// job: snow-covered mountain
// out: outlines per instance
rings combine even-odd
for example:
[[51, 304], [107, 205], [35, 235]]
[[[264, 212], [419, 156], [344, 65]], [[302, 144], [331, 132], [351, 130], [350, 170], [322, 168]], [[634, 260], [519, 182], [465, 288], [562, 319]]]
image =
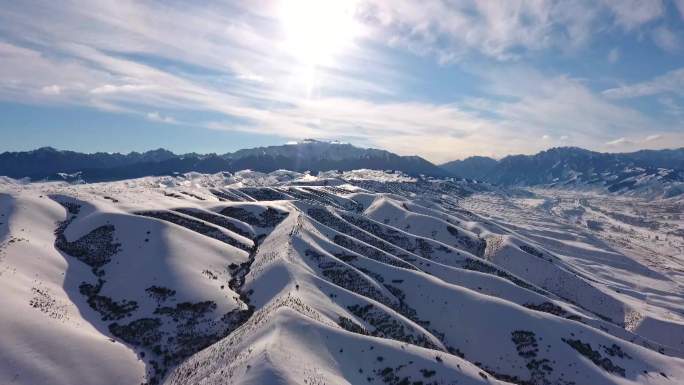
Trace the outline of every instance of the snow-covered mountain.
[[[605, 252], [599, 242], [586, 245], [561, 233], [509, 223], [480, 207], [476, 196], [498, 196], [481, 184], [367, 170], [310, 174], [281, 170], [266, 174], [254, 171], [151, 177], [98, 184], [32, 183], [0, 179], [0, 348], [0, 383], [5, 384], [305, 384], [678, 384], [684, 382], [684, 293], [677, 281], [614, 250]], [[581, 261], [557, 251], [559, 243], [585, 250]], [[618, 273], [585, 265], [599, 266], [609, 255], [621, 261]], [[631, 282], [651, 282], [645, 296]]]
[[499, 160], [483, 157], [473, 157], [443, 164], [442, 168], [455, 175], [476, 179], [499, 185], [540, 186], [572, 188], [594, 188], [613, 193], [622, 193], [652, 196], [675, 196], [684, 193], [684, 148], [673, 150], [646, 150], [630, 153], [600, 153], [573, 147], [555, 148], [532, 155], [520, 155], [508, 156]]
[[345, 171], [357, 169], [396, 170], [412, 175], [449, 176], [446, 171], [418, 156], [400, 156], [383, 150], [356, 147], [346, 143], [309, 140], [284, 145], [246, 149], [221, 155], [213, 154], [191, 154], [177, 155], [162, 149], [139, 153], [133, 152], [125, 155], [104, 153], [84, 154], [71, 151], [59, 151], [52, 148], [46, 148], [25, 152], [7, 152], [0, 154], [0, 175], [16, 178], [30, 178], [34, 180], [60, 180], [65, 176], [69, 177], [77, 173], [82, 180], [89, 182], [118, 180], [148, 176], [174, 175], [180, 173], [192, 172], [215, 173], [225, 171], [232, 172], [247, 169], [263, 172], [269, 172], [281, 169], [316, 172], [330, 170], [341, 170]]

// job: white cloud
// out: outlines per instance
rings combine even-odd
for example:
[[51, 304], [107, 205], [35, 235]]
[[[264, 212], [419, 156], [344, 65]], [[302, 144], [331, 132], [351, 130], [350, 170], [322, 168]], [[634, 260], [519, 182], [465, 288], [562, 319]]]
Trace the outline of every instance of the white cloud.
[[684, 132], [660, 132], [662, 133], [653, 134], [646, 136], [641, 136], [637, 135], [626, 137], [621, 137], [607, 142], [602, 146], [597, 147], [596, 149], [601, 151], [634, 151], [642, 149], [657, 149], [677, 147], [679, 144], [684, 142]]
[[631, 84], [609, 89], [603, 91], [603, 95], [612, 98], [630, 98], [655, 95], [665, 93], [669, 93], [684, 94], [684, 67], [676, 70], [671, 71], [647, 81]]
[[105, 84], [94, 88], [90, 91], [93, 94], [109, 94], [131, 92], [139, 92], [152, 89], [155, 86], [151, 85], [145, 85], [137, 84], [139, 85], [131, 84], [115, 85], [109, 84]]
[[172, 124], [174, 124], [178, 123], [173, 117], [169, 116], [165, 116], [155, 111], [156, 112], [151, 112], [146, 114], [146, 116], [149, 120], [154, 121]]
[[675, 53], [679, 51], [681, 47], [681, 41], [678, 34], [676, 34], [666, 27], [662, 26], [653, 30], [652, 36], [655, 44], [660, 48], [665, 51], [671, 53]]
[[598, 1], [582, 0], [571, 1], [555, 0], [496, 0], [482, 1], [472, 0], [453, 2], [437, 0], [428, 0], [417, 2], [409, 0], [383, 1], [378, 0], [368, 0], [361, 2], [366, 6], [362, 13], [379, 27], [380, 34], [393, 46], [402, 46], [420, 54], [433, 54], [442, 62], [458, 61], [472, 50], [500, 60], [516, 59], [527, 52], [553, 48], [563, 51], [572, 50], [582, 46], [613, 25], [620, 26], [622, 31], [629, 33], [664, 16], [665, 6], [661, 0], [602, 0]]
[[614, 14], [616, 23], [626, 29], [633, 29], [644, 24], [660, 18], [664, 14], [665, 6], [661, 0], [602, 0], [602, 3]]
[[620, 146], [634, 143], [630, 141], [623, 137], [619, 138], [617, 138], [617, 139], [606, 142], [605, 144], [609, 146]]
[[49, 85], [51, 86], [46, 86], [41, 88], [41, 92], [44, 94], [49, 95], [57, 95], [61, 94], [62, 90], [61, 86], [55, 85]]

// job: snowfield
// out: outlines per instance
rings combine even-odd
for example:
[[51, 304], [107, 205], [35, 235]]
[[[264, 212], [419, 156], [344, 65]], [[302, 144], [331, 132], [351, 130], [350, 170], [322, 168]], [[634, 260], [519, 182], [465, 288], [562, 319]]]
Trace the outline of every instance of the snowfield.
[[414, 178], [396, 173], [366, 170], [305, 174], [282, 170], [266, 174], [250, 171], [206, 175], [195, 173], [93, 184], [36, 183], [0, 178], [0, 367], [0, 384], [174, 384], [414, 384], [684, 384], [684, 241], [683, 200], [652, 201], [558, 190], [507, 193], [475, 182]]

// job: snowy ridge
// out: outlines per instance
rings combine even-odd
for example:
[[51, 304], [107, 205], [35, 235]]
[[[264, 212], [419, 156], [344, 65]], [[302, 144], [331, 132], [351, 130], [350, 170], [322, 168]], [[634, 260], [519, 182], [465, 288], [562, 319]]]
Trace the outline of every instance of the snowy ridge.
[[[462, 181], [422, 179], [375, 171], [328, 172], [315, 176], [282, 170], [267, 174], [248, 171], [207, 175], [198, 173], [96, 184], [70, 185], [66, 183], [18, 184], [8, 180], [0, 185], [0, 281], [3, 293], [0, 330], [6, 337], [0, 350], [0, 383], [37, 384], [227, 384], [470, 384], [483, 383], [552, 384], [674, 384], [684, 381], [684, 319], [673, 312], [669, 317], [649, 309], [658, 303], [629, 299], [608, 289], [608, 283], [550, 249], [550, 245], [476, 207], [483, 186]], [[683, 294], [671, 293], [674, 305], [682, 302]], [[659, 327], [642, 327], [643, 322], [658, 323]]]
[[600, 153], [574, 147], [560, 147], [551, 149], [532, 155], [511, 155], [499, 160], [483, 157], [474, 157], [446, 163], [442, 167], [454, 175], [481, 180], [503, 186], [533, 186], [569, 190], [591, 191], [648, 198], [675, 197], [684, 193], [684, 149], [662, 150], [644, 150], [631, 153]]

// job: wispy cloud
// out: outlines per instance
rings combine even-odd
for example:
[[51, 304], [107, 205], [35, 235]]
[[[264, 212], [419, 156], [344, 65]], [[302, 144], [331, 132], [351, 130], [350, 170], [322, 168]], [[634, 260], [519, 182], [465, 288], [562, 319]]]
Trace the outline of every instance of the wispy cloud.
[[630, 144], [633, 144], [633, 142], [623, 137], [622, 137], [606, 142], [605, 144], [608, 146], [618, 146]]
[[158, 112], [154, 111], [156, 112], [151, 112], [146, 114], [146, 116], [149, 120], [159, 122], [174, 124], [178, 123], [174, 117], [168, 116], [163, 115]]
[[665, 51], [671, 53], [675, 53], [679, 51], [681, 47], [681, 41], [679, 35], [675, 33], [671, 30], [665, 26], [661, 26], [653, 30], [653, 39], [656, 45]]
[[631, 98], [655, 95], [666, 93], [684, 94], [684, 67], [676, 70], [671, 71], [647, 81], [622, 86], [608, 89], [603, 91], [603, 95], [612, 98]]
[[662, 0], [603, 0], [599, 2], [606, 6], [615, 16], [615, 23], [627, 29], [633, 29], [647, 23], [657, 19], [663, 15], [665, 10], [665, 5]]
[[366, 17], [382, 28], [383, 36], [392, 44], [406, 47], [421, 54], [434, 54], [443, 62], [458, 61], [472, 50], [502, 60], [517, 59], [528, 50], [532, 52], [552, 48], [562, 51], [571, 50], [585, 45], [596, 35], [604, 32], [610, 25], [606, 23], [606, 19], [626, 32], [631, 32], [646, 24], [663, 17], [666, 5], [660, 0], [624, 0], [578, 1], [542, 0], [529, 1], [521, 0], [505, 0], [444, 2], [439, 0], [429, 0], [418, 2], [407, 0], [387, 1], [369, 1], [365, 13]]

